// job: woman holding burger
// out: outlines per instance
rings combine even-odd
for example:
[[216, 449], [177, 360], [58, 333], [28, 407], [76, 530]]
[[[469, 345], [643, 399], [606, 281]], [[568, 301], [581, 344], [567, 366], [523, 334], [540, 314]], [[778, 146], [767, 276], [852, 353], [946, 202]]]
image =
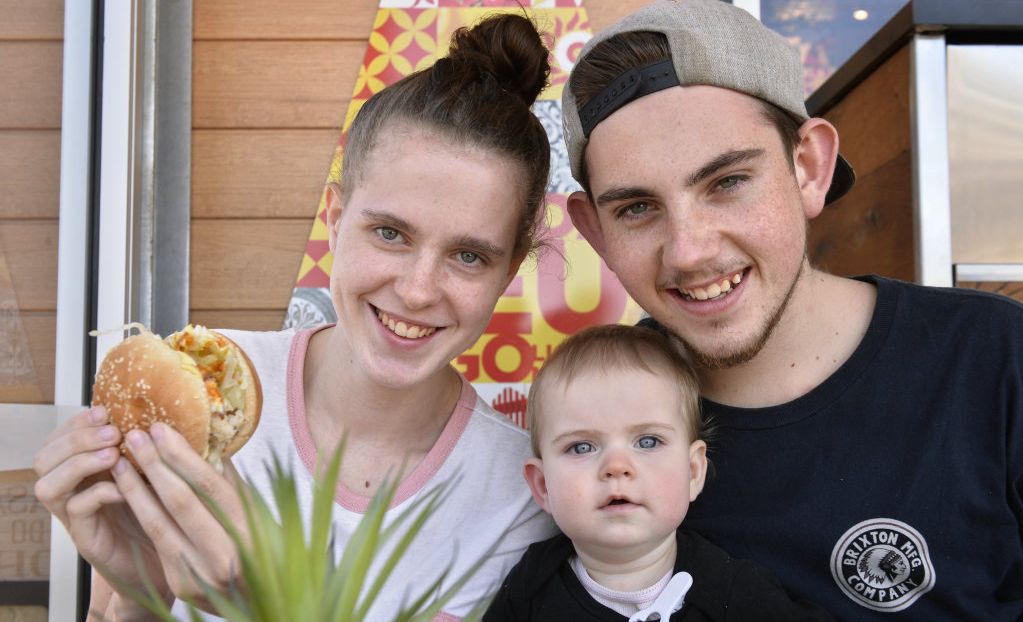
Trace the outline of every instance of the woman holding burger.
[[[385, 476], [406, 467], [390, 512], [398, 513], [420, 494], [457, 476], [457, 484], [392, 575], [392, 593], [383, 593], [370, 613], [371, 619], [388, 620], [406, 592], [421, 593], [433, 578], [421, 568], [451, 569], [454, 578], [487, 552], [488, 560], [449, 605], [441, 620], [458, 619], [489, 593], [529, 544], [553, 533], [552, 524], [533, 502], [519, 472], [529, 450], [527, 436], [482, 402], [450, 362], [482, 335], [500, 296], [533, 246], [548, 176], [549, 146], [545, 132], [529, 108], [547, 82], [549, 54], [533, 24], [521, 15], [498, 15], [453, 35], [450, 56], [378, 93], [364, 105], [347, 135], [340, 184], [330, 186], [327, 219], [333, 259], [330, 288], [338, 324], [311, 330], [265, 333], [223, 332], [250, 357], [263, 388], [262, 418], [250, 441], [230, 460], [240, 477], [260, 490], [268, 487], [266, 465], [275, 453], [292, 470], [308, 501], [318, 456], [327, 455], [346, 437], [343, 467], [334, 510], [335, 546], [340, 551]], [[196, 454], [179, 434], [163, 423], [122, 435], [99, 408], [78, 415], [53, 434], [36, 458], [37, 496], [64, 523], [86, 560], [130, 585], [141, 586], [132, 546], [140, 549], [146, 569], [166, 598], [198, 595], [189, 566], [215, 586], [227, 586], [235, 575], [237, 554], [222, 527], [186, 482], [192, 481], [242, 525], [241, 503], [231, 481]], [[108, 619], [144, 619], [147, 615], [110, 587], [113, 581], [95, 574], [90, 608]], [[123, 440], [151, 487], [117, 450]]]

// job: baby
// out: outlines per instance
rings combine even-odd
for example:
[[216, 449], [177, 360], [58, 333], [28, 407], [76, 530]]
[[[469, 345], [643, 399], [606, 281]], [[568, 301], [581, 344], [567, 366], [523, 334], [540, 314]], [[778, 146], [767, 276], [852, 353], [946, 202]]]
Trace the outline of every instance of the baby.
[[669, 338], [649, 328], [614, 325], [590, 328], [562, 342], [538, 374], [530, 390], [527, 411], [534, 456], [525, 463], [524, 475], [537, 503], [552, 516], [564, 534], [531, 546], [506, 578], [483, 621], [526, 620], [831, 620], [830, 616], [812, 604], [792, 600], [772, 575], [750, 561], [736, 560], [695, 533], [679, 528], [690, 505], [703, 490], [708, 466], [695, 373]]

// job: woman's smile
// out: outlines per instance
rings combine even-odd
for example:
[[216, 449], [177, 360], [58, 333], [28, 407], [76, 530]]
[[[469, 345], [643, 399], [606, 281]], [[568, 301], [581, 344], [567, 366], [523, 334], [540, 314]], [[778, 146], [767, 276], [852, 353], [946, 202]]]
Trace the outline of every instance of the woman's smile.
[[438, 327], [417, 323], [411, 320], [396, 317], [381, 310], [374, 308], [380, 323], [393, 333], [399, 337], [410, 340], [416, 340], [425, 338], [431, 336], [438, 330]]

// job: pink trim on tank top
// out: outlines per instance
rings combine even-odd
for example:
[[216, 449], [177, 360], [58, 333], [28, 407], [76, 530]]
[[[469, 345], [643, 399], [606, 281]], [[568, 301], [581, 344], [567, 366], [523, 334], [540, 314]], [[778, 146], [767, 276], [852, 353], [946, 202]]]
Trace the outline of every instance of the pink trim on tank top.
[[[427, 455], [401, 483], [390, 508], [398, 506], [420, 490], [437, 472], [451, 454], [467, 425], [476, 404], [477, 395], [473, 387], [463, 376], [461, 393], [452, 414], [439, 437]], [[298, 454], [310, 474], [315, 476], [315, 467], [317, 463], [317, 449], [310, 432], [306, 418], [303, 386], [305, 357], [311, 336], [327, 326], [320, 326], [296, 332], [289, 353], [286, 390], [289, 425]], [[354, 492], [339, 482], [335, 499], [338, 504], [350, 511], [364, 513], [368, 508], [371, 497]]]

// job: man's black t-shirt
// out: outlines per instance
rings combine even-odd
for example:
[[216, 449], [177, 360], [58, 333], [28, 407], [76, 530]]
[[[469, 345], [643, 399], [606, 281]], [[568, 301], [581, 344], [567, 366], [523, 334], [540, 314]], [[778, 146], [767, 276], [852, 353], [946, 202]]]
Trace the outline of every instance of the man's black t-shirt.
[[791, 594], [815, 601], [843, 620], [1023, 620], [1023, 306], [1004, 297], [968, 290], [931, 288], [874, 277], [862, 278], [877, 287], [877, 304], [867, 334], [851, 358], [820, 386], [789, 404], [746, 410], [703, 401], [704, 415], [712, 418], [717, 431], [708, 455], [714, 467], [703, 491], [683, 523], [736, 557], [753, 559], [774, 572]]

